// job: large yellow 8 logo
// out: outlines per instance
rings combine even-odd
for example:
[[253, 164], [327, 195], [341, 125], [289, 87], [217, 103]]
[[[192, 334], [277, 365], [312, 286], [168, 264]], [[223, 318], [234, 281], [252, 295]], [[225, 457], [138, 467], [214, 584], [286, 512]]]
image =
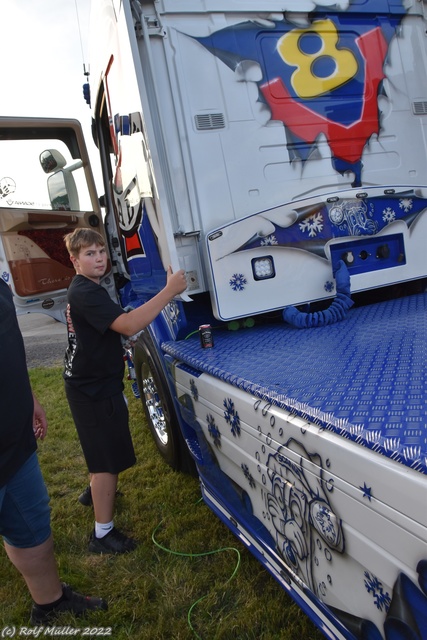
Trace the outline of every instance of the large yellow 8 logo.
[[327, 19], [314, 22], [308, 29], [296, 29], [281, 37], [278, 43], [278, 51], [286, 64], [297, 67], [291, 77], [292, 86], [300, 98], [311, 98], [332, 91], [347, 82], [354, 77], [358, 69], [357, 60], [351, 51], [345, 48], [337, 49], [338, 33], [333, 21]]

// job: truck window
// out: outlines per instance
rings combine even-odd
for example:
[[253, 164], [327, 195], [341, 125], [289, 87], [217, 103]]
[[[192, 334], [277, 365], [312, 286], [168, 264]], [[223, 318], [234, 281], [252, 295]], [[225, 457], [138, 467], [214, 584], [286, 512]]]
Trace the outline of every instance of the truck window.
[[[0, 145], [0, 207], [24, 209], [59, 210], [74, 210], [83, 211], [91, 208], [90, 200], [81, 160], [72, 158], [69, 150], [61, 140], [1, 140]], [[66, 184], [68, 186], [69, 196], [64, 202]], [[62, 197], [58, 188], [63, 191]]]
[[[100, 209], [91, 175], [84, 143], [77, 121], [67, 121], [64, 127], [48, 121], [33, 121], [28, 124], [22, 119], [3, 119], [0, 136], [0, 275], [12, 288], [17, 309], [48, 310], [54, 309], [75, 274], [63, 241], [64, 235], [78, 226], [98, 226], [101, 219]], [[62, 310], [50, 314], [61, 319]]]

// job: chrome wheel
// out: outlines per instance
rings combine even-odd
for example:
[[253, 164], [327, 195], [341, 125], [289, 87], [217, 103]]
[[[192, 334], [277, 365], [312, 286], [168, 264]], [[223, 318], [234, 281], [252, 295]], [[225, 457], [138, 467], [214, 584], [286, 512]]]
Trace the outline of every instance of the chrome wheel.
[[193, 475], [197, 474], [194, 461], [182, 436], [174, 402], [162, 364], [161, 358], [148, 332], [143, 331], [138, 338], [134, 351], [134, 360], [136, 379], [141, 392], [140, 397], [146, 420], [158, 450], [166, 463], [175, 470], [185, 471]]
[[153, 429], [162, 445], [167, 446], [168, 442], [168, 434], [164, 411], [163, 410], [160, 398], [153, 377], [143, 378], [143, 392], [146, 409]]

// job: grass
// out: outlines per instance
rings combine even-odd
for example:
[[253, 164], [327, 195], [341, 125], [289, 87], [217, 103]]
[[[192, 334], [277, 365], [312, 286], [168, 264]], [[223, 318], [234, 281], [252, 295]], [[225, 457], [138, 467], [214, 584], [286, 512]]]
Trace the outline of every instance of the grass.
[[[94, 613], [85, 621], [64, 614], [58, 624], [78, 629], [110, 627], [113, 640], [189, 640], [197, 637], [203, 640], [320, 640], [323, 636], [273, 579], [200, 499], [199, 480], [173, 471], [163, 462], [145, 425], [140, 402], [126, 389], [129, 400], [130, 421], [138, 463], [119, 477], [119, 488], [123, 495], [118, 497], [115, 520], [117, 526], [140, 541], [137, 551], [125, 556], [110, 557], [88, 554], [86, 541], [93, 526], [93, 511], [78, 504], [77, 497], [87, 483], [87, 471], [65, 397], [60, 367], [32, 369], [30, 375], [34, 391], [45, 408], [49, 423], [48, 437], [39, 445], [39, 459], [51, 498], [52, 522], [56, 554], [61, 578], [79, 591], [108, 598], [108, 613]], [[0, 555], [0, 630], [6, 625], [28, 626], [31, 601], [23, 580], [1, 550]]]

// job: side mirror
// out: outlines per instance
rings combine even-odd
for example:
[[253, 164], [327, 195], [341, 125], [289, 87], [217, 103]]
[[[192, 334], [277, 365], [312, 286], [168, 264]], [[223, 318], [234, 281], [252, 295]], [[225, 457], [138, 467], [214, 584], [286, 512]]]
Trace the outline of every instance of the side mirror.
[[48, 192], [52, 210], [63, 210], [67, 211], [74, 210], [79, 210], [79, 199], [76, 184], [72, 173], [66, 170], [65, 171], [61, 169], [50, 176], [47, 181]]
[[62, 170], [55, 173], [48, 178], [47, 183], [50, 202], [53, 210], [71, 210], [70, 200], [67, 191], [64, 173]]
[[65, 167], [67, 163], [63, 155], [58, 151], [54, 149], [50, 150], [46, 150], [41, 153], [39, 157], [40, 163], [43, 170], [47, 174], [51, 173], [56, 170], [61, 169]]
[[43, 171], [47, 174], [51, 174], [47, 180], [47, 184], [50, 201], [53, 210], [79, 210], [79, 202], [78, 193], [73, 173], [76, 169], [80, 169], [83, 165], [82, 160], [76, 160], [69, 165], [64, 157], [57, 149], [47, 149], [40, 154], [39, 159]]

